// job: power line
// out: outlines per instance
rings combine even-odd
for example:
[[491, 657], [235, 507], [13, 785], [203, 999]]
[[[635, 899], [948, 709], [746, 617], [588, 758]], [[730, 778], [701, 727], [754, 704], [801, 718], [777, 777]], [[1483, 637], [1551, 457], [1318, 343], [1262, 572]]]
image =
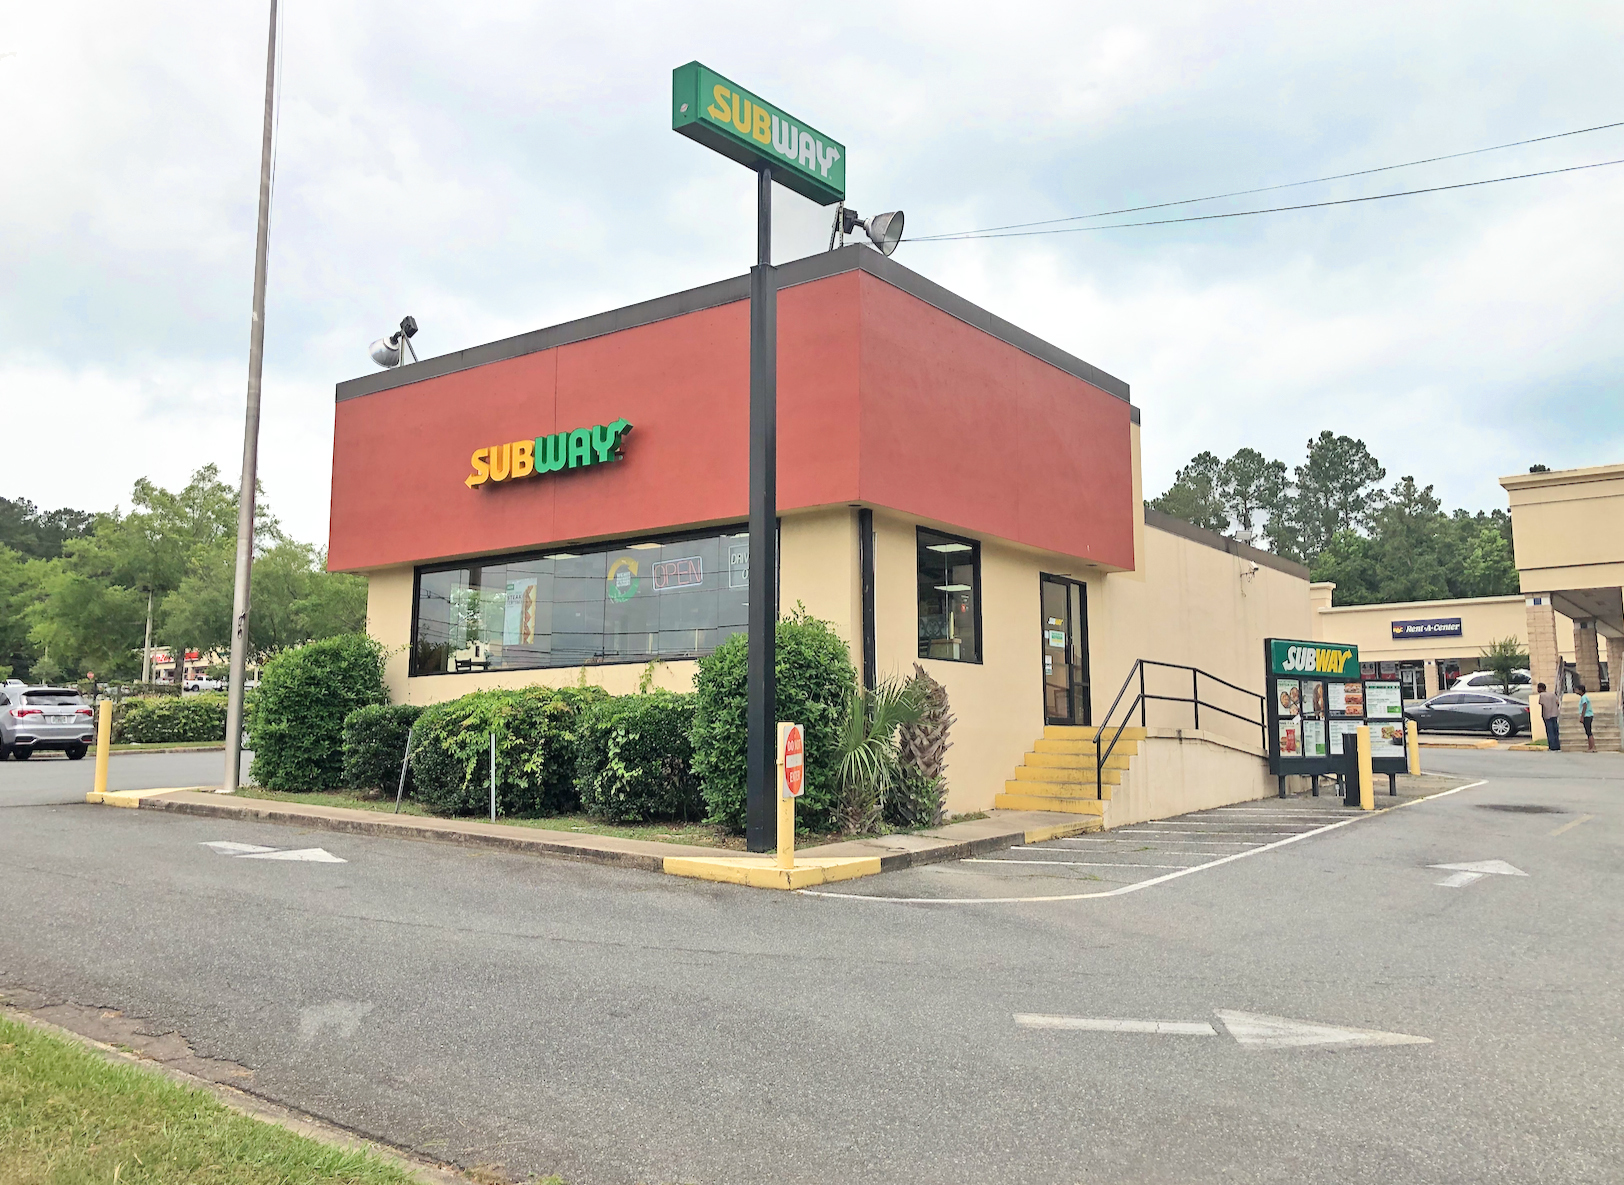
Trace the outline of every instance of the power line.
[[1285, 206], [1177, 218], [1077, 227], [1054, 227], [1042, 230], [1017, 230], [962, 233], [956, 236], [938, 236], [928, 239], [904, 240], [914, 242], [943, 242], [1012, 237], [1024, 237], [1162, 225], [1232, 218], [1376, 201], [1392, 198], [1482, 186], [1508, 181], [1526, 179], [1624, 164], [1623, 158], [1613, 160], [1517, 175], [1374, 195]]
[[1199, 197], [1080, 215], [1000, 226], [971, 231], [922, 236], [906, 241], [917, 242], [965, 237], [988, 237], [996, 232], [1022, 229], [1178, 206], [1278, 190], [1368, 175], [1537, 143], [1624, 126], [1624, 120], [1602, 125], [1408, 162], [1300, 181]]

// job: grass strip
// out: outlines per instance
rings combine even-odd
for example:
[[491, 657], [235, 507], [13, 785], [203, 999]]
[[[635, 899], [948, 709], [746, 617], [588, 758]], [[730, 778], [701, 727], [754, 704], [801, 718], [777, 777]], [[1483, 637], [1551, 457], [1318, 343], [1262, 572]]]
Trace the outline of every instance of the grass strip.
[[0, 1016], [0, 1180], [12, 1185], [337, 1185], [405, 1185], [417, 1178], [372, 1152], [334, 1147], [230, 1110], [211, 1095], [137, 1066], [111, 1062], [84, 1047]]

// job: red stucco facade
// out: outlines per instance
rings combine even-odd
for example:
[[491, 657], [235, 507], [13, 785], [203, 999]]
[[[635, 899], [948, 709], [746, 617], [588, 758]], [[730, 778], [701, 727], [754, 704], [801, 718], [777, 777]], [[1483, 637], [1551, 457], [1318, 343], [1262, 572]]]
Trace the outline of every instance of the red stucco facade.
[[[360, 570], [739, 520], [747, 516], [748, 302], [738, 300], [337, 402], [329, 561], [334, 570]], [[860, 268], [783, 288], [779, 295], [779, 510], [856, 503], [896, 510], [974, 536], [994, 536], [1117, 569], [1134, 567], [1129, 402]], [[621, 462], [467, 488], [471, 453], [479, 448], [619, 419], [632, 422]]]

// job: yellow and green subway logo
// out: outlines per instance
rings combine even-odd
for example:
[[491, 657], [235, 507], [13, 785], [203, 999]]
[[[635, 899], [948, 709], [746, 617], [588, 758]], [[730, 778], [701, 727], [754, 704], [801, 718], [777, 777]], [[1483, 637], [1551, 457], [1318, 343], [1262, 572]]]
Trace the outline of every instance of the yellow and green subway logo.
[[775, 181], [825, 206], [844, 199], [846, 163], [845, 146], [695, 61], [674, 70], [672, 107], [673, 129], [752, 169], [768, 165]]
[[501, 482], [621, 460], [620, 448], [624, 437], [633, 427], [629, 422], [621, 418], [610, 424], [576, 429], [530, 439], [476, 449], [471, 456], [472, 472], [465, 479], [465, 485], [472, 488], [491, 482]]
[[1271, 672], [1277, 674], [1315, 674], [1354, 679], [1359, 677], [1360, 670], [1357, 647], [1349, 645], [1321, 644], [1283, 640], [1270, 640]]

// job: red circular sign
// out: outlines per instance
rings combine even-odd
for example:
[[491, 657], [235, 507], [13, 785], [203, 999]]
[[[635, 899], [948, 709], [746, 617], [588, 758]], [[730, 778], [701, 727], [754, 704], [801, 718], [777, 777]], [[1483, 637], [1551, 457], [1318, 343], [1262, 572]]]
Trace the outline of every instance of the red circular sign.
[[785, 731], [782, 758], [786, 794], [792, 798], [801, 796], [804, 788], [804, 739], [802, 726], [792, 725]]

